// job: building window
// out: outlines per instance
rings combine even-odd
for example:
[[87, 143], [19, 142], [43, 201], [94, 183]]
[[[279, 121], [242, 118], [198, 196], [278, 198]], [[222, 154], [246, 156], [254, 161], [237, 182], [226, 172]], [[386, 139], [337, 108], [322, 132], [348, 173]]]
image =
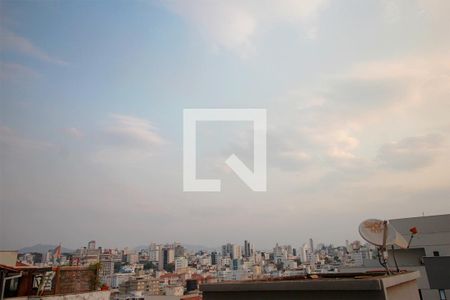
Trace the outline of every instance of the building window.
[[433, 251], [433, 256], [440, 256], [440, 255], [439, 251]]
[[17, 291], [18, 287], [19, 278], [15, 278], [10, 280], [9, 289], [12, 293], [13, 292]]

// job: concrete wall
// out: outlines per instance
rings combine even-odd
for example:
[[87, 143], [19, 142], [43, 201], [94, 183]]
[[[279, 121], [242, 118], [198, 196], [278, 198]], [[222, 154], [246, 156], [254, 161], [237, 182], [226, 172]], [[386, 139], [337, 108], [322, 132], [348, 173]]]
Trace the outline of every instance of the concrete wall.
[[179, 296], [175, 296], [157, 295], [150, 295], [148, 296], [144, 296], [144, 299], [147, 300], [179, 300], [182, 298]]
[[394, 300], [419, 300], [419, 295], [417, 287], [416, 280], [419, 276], [418, 272], [409, 272], [391, 276], [381, 276], [359, 275], [355, 277], [329, 278], [325, 278], [309, 280], [253, 281], [233, 282], [201, 285], [200, 289], [203, 293], [203, 300], [220, 300], [224, 299], [243, 300], [271, 300], [296, 299], [303, 300], [348, 299], [381, 300], [385, 299]]
[[[358, 300], [364, 299], [365, 300], [381, 300], [385, 299], [380, 292], [371, 291], [363, 294], [353, 291], [340, 292], [334, 291], [322, 291], [324, 292], [314, 291], [303, 292], [297, 291], [267, 291], [263, 292], [246, 292], [236, 293], [230, 292], [204, 293], [203, 296], [203, 300], [227, 300], [231, 299], [236, 300], [268, 300], [272, 299], [277, 300], [291, 300], [295, 299], [302, 300], [328, 300], [335, 299]], [[403, 298], [398, 300], [404, 300]]]
[[429, 280], [430, 288], [435, 289], [450, 289], [450, 256], [440, 256], [438, 257], [424, 257], [425, 266], [427, 275]]
[[[422, 290], [422, 298], [425, 300], [439, 300], [441, 299], [438, 290], [434, 290], [428, 289], [430, 290]], [[445, 290], [447, 300], [448, 299], [450, 299], [450, 290]]]
[[415, 235], [411, 243], [411, 248], [424, 248], [427, 256], [433, 256], [433, 251], [439, 251], [440, 256], [450, 256], [450, 214], [442, 215], [397, 219], [389, 220], [389, 221], [395, 228], [398, 231], [409, 241], [410, 234], [409, 229], [412, 227], [416, 227], [418, 231], [418, 235]]
[[[410, 271], [420, 271], [420, 276], [417, 280], [417, 286], [421, 291], [423, 300], [440, 300], [439, 294], [438, 290], [429, 289], [430, 287], [425, 266], [405, 267], [401, 266], [400, 269]], [[381, 269], [378, 263], [377, 268], [356, 267], [341, 269], [341, 272], [345, 273], [346, 272], [364, 272], [375, 269]], [[446, 294], [448, 299], [450, 299], [450, 290], [446, 290]]]
[[77, 294], [64, 295], [50, 296], [40, 297], [32, 296], [28, 297], [24, 297], [6, 298], [9, 300], [27, 300], [31, 299], [56, 300], [109, 300], [110, 298], [110, 291], [94, 291], [96, 292], [81, 293]]
[[8, 266], [16, 266], [17, 256], [17, 251], [0, 251], [0, 264]]
[[417, 286], [415, 282], [409, 281], [411, 282], [406, 282], [386, 289], [386, 295], [387, 295], [386, 299], [394, 300], [395, 299], [400, 300], [404, 299], [413, 300], [420, 300], [420, 297], [418, 292], [417, 291]]

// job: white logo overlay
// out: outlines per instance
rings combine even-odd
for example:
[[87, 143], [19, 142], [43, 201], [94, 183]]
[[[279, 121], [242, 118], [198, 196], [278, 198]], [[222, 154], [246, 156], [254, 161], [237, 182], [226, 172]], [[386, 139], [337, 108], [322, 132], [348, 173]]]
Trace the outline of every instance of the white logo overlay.
[[266, 119], [266, 109], [184, 109], [183, 114], [183, 191], [190, 191], [215, 192], [221, 192], [221, 181], [217, 179], [197, 179], [196, 174], [197, 165], [196, 160], [197, 156], [196, 149], [196, 129], [197, 121], [253, 121], [254, 155], [254, 168], [253, 172], [233, 153], [225, 162], [241, 179], [251, 190], [265, 192], [267, 184], [266, 153], [266, 134], [267, 130]]

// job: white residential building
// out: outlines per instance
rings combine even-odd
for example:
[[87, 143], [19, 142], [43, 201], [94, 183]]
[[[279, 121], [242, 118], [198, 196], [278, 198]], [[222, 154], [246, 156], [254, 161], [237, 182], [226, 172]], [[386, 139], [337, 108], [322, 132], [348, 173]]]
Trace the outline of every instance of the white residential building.
[[188, 266], [188, 260], [184, 257], [179, 257], [175, 258], [175, 270], [176, 272], [187, 268]]

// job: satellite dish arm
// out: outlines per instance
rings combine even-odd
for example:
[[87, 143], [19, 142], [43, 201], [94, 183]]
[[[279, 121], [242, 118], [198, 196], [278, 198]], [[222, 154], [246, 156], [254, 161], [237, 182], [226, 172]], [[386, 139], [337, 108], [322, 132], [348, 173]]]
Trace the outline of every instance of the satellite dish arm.
[[383, 222], [383, 244], [380, 250], [383, 262], [382, 264], [385, 268], [388, 275], [390, 275], [390, 271], [387, 262], [388, 254], [386, 246], [388, 233], [388, 223], [385, 219]]
[[382, 249], [385, 250], [386, 250], [387, 235], [388, 231], [387, 221], [385, 221], [387, 220], [383, 221], [383, 242]]

